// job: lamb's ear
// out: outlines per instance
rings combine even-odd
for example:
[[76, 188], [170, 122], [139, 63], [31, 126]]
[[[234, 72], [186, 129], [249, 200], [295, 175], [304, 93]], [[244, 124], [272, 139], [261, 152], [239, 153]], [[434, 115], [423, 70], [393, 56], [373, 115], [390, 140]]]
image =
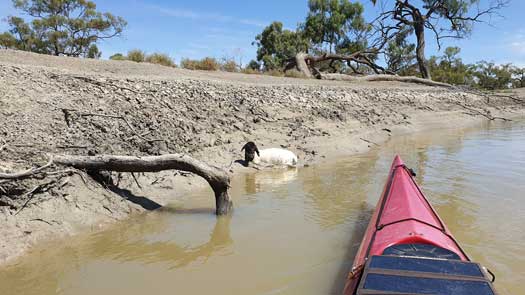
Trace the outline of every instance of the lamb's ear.
[[245, 149], [248, 144], [246, 144], [242, 147], [241, 151], [243, 151]]
[[260, 154], [258, 149], [256, 145], [255, 148], [255, 150], [258, 156], [260, 157]]

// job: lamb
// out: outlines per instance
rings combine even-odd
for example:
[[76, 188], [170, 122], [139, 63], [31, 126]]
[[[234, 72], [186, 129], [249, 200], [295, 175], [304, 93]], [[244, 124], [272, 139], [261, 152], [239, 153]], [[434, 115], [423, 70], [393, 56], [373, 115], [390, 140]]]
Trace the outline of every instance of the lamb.
[[264, 163], [265, 164], [284, 166], [296, 166], [298, 162], [298, 157], [292, 152], [288, 150], [279, 148], [272, 148], [264, 149], [259, 151], [255, 143], [250, 141], [251, 142], [246, 143], [241, 150], [245, 150], [245, 164], [248, 165], [250, 161], [256, 164]]
[[255, 153], [257, 153], [258, 157], [260, 155], [259, 151], [255, 143], [250, 141], [251, 142], [246, 143], [242, 148], [241, 151], [245, 150], [245, 165], [247, 166], [251, 160], [253, 163], [253, 161], [255, 157]]

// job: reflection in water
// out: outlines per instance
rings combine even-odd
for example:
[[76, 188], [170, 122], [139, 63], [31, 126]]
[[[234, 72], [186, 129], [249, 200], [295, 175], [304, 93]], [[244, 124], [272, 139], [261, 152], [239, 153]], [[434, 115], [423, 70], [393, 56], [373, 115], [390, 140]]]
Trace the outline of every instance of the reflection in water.
[[170, 294], [340, 294], [348, 271], [384, 184], [394, 154], [401, 154], [408, 166], [415, 168], [418, 180], [429, 199], [471, 257], [489, 267], [498, 277], [496, 286], [501, 294], [521, 294], [521, 280], [525, 277], [525, 230], [525, 207], [522, 201], [525, 186], [522, 179], [525, 174], [525, 123], [517, 123], [510, 125], [489, 125], [477, 130], [451, 130], [400, 137], [380, 148], [367, 154], [317, 166], [298, 169], [262, 171], [237, 177], [231, 185], [235, 206], [232, 218], [214, 218], [212, 208], [201, 209], [209, 204], [209, 191], [188, 195], [183, 204], [134, 218], [100, 233], [93, 233], [40, 247], [13, 265], [0, 270], [0, 286], [3, 294]]
[[246, 194], [254, 194], [261, 191], [270, 190], [274, 189], [291, 182], [297, 178], [298, 174], [298, 168], [284, 168], [286, 169], [281, 169], [263, 170], [255, 173], [251, 173], [244, 175], [244, 189]]

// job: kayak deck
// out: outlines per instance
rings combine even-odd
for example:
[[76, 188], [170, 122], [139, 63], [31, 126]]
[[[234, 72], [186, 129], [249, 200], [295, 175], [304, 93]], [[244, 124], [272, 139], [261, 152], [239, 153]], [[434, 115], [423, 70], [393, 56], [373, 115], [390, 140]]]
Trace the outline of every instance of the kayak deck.
[[373, 256], [368, 260], [358, 289], [356, 295], [385, 294], [409, 294], [413, 295], [426, 294], [433, 294], [476, 295], [492, 295], [496, 294], [489, 280], [485, 276], [480, 264], [458, 260], [450, 260], [420, 257], [410, 257], [382, 255], [380, 256]]

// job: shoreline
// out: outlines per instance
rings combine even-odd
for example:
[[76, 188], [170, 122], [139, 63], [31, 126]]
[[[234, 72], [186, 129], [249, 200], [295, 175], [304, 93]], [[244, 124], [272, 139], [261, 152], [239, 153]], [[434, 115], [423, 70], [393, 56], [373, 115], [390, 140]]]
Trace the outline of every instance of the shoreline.
[[[0, 172], [18, 171], [45, 161], [45, 154], [108, 154], [151, 155], [182, 151], [210, 164], [233, 169], [234, 176], [255, 171], [231, 162], [242, 157], [240, 149], [246, 141], [255, 141], [259, 147], [283, 147], [298, 153], [301, 165], [310, 165], [366, 152], [398, 135], [448, 128], [465, 128], [486, 122], [486, 118], [456, 105], [463, 102], [478, 112], [490, 111], [492, 115], [524, 118], [524, 105], [505, 98], [494, 98], [488, 106], [485, 99], [471, 94], [418, 85], [394, 83], [328, 83], [299, 79], [262, 77], [260, 82], [250, 76], [245, 83], [241, 74], [229, 75], [220, 81], [220, 73], [210, 73], [196, 80], [197, 71], [186, 77], [187, 71], [176, 69], [172, 71], [153, 65], [133, 65], [129, 68], [130, 63], [79, 60], [0, 50], [0, 90], [6, 94], [0, 98], [0, 120], [7, 123], [0, 130], [0, 137], [8, 146], [0, 152]], [[46, 179], [28, 179], [15, 182], [5, 189], [13, 194], [0, 195], [0, 203], [27, 204], [14, 209], [4, 205], [0, 206], [0, 218], [4, 218], [4, 225], [0, 231], [0, 267], [15, 261], [35, 245], [53, 239], [60, 239], [88, 231], [99, 231], [116, 222], [183, 198], [192, 191], [207, 187], [205, 180], [174, 171], [137, 175], [137, 182], [128, 174], [113, 175], [118, 181], [118, 191], [110, 191], [82, 173], [68, 174], [59, 179], [58, 186], [52, 186], [27, 200], [22, 197], [36, 185], [41, 185]], [[115, 114], [126, 116], [136, 130], [131, 130], [124, 124], [104, 118], [87, 118], [65, 113], [63, 109], [73, 109], [77, 112]], [[146, 68], [138, 77], [118, 76], [128, 70], [133, 72]], [[141, 137], [164, 140], [151, 144], [143, 141]], [[10, 59], [13, 55], [25, 61], [17, 65]], [[280, 85], [277, 81], [293, 81], [291, 85]], [[153, 80], [144, 77], [158, 70]], [[210, 189], [210, 209], [214, 206], [213, 197]], [[75, 63], [65, 67], [68, 61]], [[107, 74], [116, 67], [115, 73]], [[79, 64], [88, 68], [77, 68]]]
[[[335, 137], [323, 138], [324, 145], [318, 147], [319, 140], [315, 139], [308, 142], [305, 146], [309, 148], [315, 147], [316, 155], [305, 161], [300, 161], [301, 166], [308, 166], [317, 165], [343, 158], [350, 157], [369, 152], [373, 148], [379, 148], [389, 141], [392, 137], [426, 132], [438, 129], [444, 130], [478, 128], [487, 123], [487, 119], [476, 117], [459, 117], [456, 112], [440, 114], [440, 116], [449, 119], [440, 123], [435, 121], [435, 114], [422, 114], [418, 121], [409, 127], [403, 126], [398, 126], [388, 133], [383, 130], [363, 130], [345, 138]], [[148, 214], [149, 210], [142, 208], [129, 206], [128, 211], [122, 206], [123, 212], [113, 211], [109, 215], [96, 217], [78, 224], [72, 224], [66, 228], [61, 228], [61, 224], [57, 223], [55, 227], [47, 227], [36, 240], [16, 240], [2, 246], [0, 253], [2, 257], [0, 261], [0, 267], [8, 266], [21, 258], [35, 246], [64, 239], [89, 232], [96, 232], [103, 231], [118, 222], [124, 222], [138, 215]], [[178, 188], [173, 196], [171, 188], [166, 186], [158, 188], [154, 187], [140, 188], [128, 177], [125, 181], [123, 188], [137, 195], [143, 195], [149, 199], [164, 206], [196, 191], [209, 189], [208, 184], [202, 179], [196, 176], [181, 175], [175, 176], [165, 172], [159, 173], [150, 173], [140, 177], [140, 182], [147, 182], [154, 181], [161, 177]], [[248, 173], [258, 173], [259, 171], [236, 164], [232, 167], [234, 171], [232, 181], [236, 178]], [[351, 149], [333, 147], [333, 143], [339, 143], [350, 142], [354, 143]], [[214, 212], [213, 195], [210, 189], [210, 200], [209, 204], [210, 214]], [[525, 119], [525, 111], [521, 114], [511, 114], [512, 119]], [[5, 251], [6, 247], [17, 248], [19, 252]], [[30, 216], [39, 215], [35, 210], [28, 210]], [[80, 184], [81, 179], [74, 181], [74, 187]], [[99, 194], [104, 195], [107, 191], [101, 190]], [[233, 215], [235, 213], [235, 199], [233, 199], [234, 205]], [[56, 202], [51, 202], [50, 206], [56, 206]], [[239, 159], [243, 155], [239, 151]], [[221, 162], [221, 159], [216, 159], [216, 162]], [[91, 182], [94, 187], [98, 185]], [[44, 208], [48, 206], [41, 204]]]

